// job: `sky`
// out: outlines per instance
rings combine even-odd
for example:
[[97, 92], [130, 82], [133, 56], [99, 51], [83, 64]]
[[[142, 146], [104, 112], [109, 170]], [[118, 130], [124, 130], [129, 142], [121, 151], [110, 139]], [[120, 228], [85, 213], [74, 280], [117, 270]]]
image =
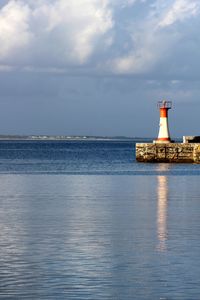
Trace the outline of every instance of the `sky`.
[[169, 121], [171, 137], [181, 137], [185, 135], [200, 135], [199, 117], [200, 107], [200, 0], [36, 0], [0, 0], [0, 134], [35, 134], [70, 135], [126, 136], [135, 137], [157, 137], [159, 124], [159, 113], [156, 102], [165, 99], [173, 102], [173, 107], [169, 114]]

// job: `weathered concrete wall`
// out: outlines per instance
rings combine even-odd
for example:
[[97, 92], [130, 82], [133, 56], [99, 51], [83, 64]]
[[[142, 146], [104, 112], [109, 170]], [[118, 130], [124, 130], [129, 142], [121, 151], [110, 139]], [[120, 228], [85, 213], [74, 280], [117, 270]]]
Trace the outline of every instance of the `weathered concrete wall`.
[[155, 162], [178, 163], [200, 163], [200, 143], [189, 143], [185, 144], [179, 143], [169, 143], [163, 144], [156, 143], [158, 144], [150, 143], [137, 143], [136, 146], [136, 157], [137, 161], [142, 162]]
[[194, 144], [193, 158], [195, 163], [200, 163], [200, 143], [196, 144]]

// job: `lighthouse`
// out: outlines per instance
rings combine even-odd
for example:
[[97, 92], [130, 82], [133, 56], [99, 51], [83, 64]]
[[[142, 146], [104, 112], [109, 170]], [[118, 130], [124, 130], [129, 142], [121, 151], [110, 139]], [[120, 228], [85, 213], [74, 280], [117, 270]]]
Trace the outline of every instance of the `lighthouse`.
[[168, 118], [168, 110], [172, 108], [172, 103], [173, 102], [164, 100], [158, 102], [158, 106], [160, 113], [160, 118], [159, 131], [158, 138], [153, 142], [156, 143], [169, 143], [171, 142], [170, 133], [169, 135]]

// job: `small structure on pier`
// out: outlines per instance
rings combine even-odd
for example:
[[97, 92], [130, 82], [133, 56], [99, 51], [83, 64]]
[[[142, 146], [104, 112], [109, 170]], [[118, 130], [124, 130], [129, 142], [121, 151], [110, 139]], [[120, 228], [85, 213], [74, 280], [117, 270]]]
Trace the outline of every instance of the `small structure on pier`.
[[160, 124], [158, 138], [153, 141], [153, 143], [136, 143], [136, 160], [139, 162], [175, 163], [200, 163], [200, 136], [183, 136], [183, 143], [175, 143], [171, 140], [169, 132], [168, 119], [168, 110], [172, 108], [172, 101], [158, 101], [158, 105], [160, 112]]
[[171, 142], [170, 133], [169, 135], [168, 117], [168, 110], [172, 108], [172, 103], [173, 102], [164, 100], [158, 102], [158, 106], [160, 113], [160, 117], [159, 132], [157, 140], [154, 141], [154, 143], [169, 143]]

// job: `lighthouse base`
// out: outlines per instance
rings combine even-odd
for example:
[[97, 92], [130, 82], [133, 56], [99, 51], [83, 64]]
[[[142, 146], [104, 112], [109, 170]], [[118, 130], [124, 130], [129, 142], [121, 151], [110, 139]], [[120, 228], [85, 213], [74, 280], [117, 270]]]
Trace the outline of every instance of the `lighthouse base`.
[[200, 143], [137, 143], [136, 146], [136, 160], [139, 162], [147, 162], [168, 163], [200, 163]]
[[172, 143], [174, 142], [169, 139], [164, 140], [160, 139], [157, 139], [153, 141], [154, 145], [156, 143], [157, 144], [161, 144]]

